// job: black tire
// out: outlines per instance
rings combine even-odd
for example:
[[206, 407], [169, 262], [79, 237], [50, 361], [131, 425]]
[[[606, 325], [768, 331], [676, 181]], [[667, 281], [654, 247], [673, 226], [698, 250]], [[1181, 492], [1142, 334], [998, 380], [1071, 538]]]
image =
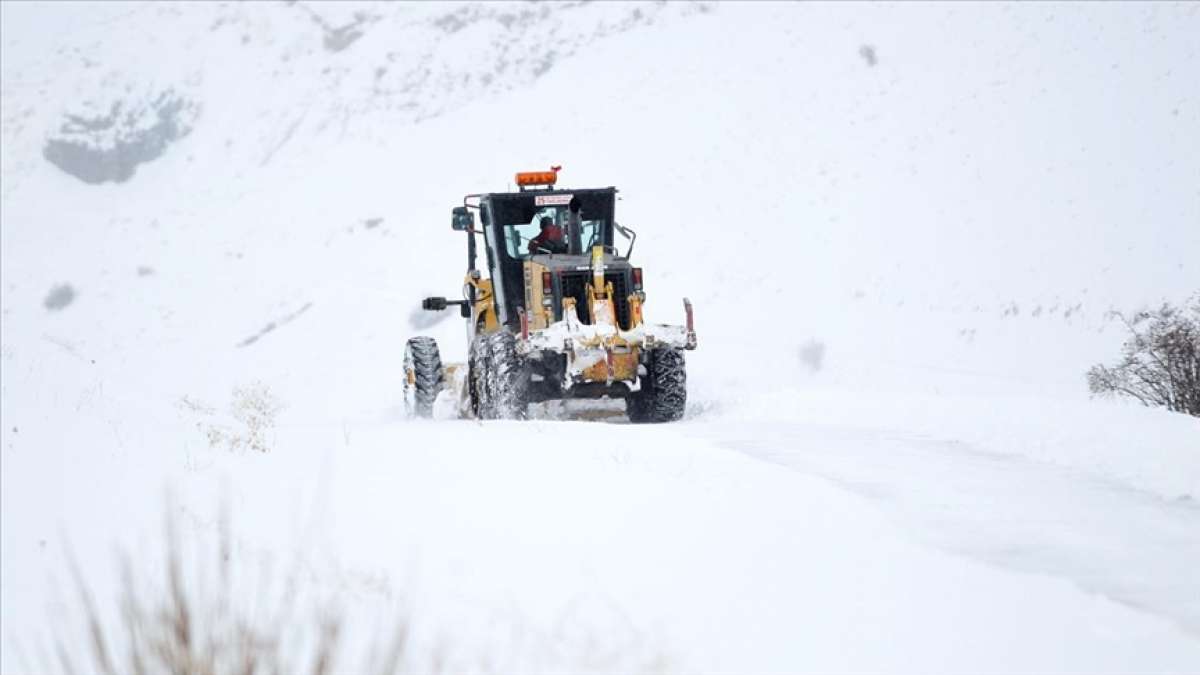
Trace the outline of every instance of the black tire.
[[530, 377], [524, 358], [519, 352], [517, 338], [511, 333], [503, 330], [488, 336], [487, 394], [489, 418], [508, 419], [526, 419], [528, 406]]
[[468, 384], [472, 413], [479, 419], [490, 419], [491, 409], [490, 397], [487, 385], [490, 364], [488, 336], [483, 334], [476, 334], [471, 343], [468, 360]]
[[444, 387], [444, 373], [438, 347], [434, 338], [421, 336], [409, 339], [405, 347], [404, 360], [404, 396], [406, 412], [410, 417], [428, 418], [432, 416], [434, 402]]
[[632, 423], [660, 423], [676, 421], [682, 418], [686, 407], [686, 368], [683, 352], [671, 349], [653, 349], [646, 354], [645, 365], [648, 374], [641, 378], [641, 389], [626, 398], [627, 416]]

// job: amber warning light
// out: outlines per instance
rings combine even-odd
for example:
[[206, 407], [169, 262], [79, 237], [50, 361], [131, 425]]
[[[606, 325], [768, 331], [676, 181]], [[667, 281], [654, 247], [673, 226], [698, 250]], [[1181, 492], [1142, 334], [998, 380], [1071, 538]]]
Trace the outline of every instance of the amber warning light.
[[561, 170], [561, 166], [553, 166], [550, 171], [520, 172], [516, 174], [516, 184], [520, 187], [524, 188], [529, 186], [542, 185], [552, 186], [556, 184], [558, 170]]

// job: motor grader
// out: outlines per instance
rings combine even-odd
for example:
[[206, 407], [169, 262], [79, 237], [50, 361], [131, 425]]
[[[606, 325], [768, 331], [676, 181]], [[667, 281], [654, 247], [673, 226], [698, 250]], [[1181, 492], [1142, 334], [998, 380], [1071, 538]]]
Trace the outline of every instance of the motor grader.
[[[636, 423], [670, 422], [682, 418], [687, 398], [684, 350], [696, 349], [691, 302], [683, 298], [685, 326], [645, 323], [643, 271], [629, 262], [637, 234], [615, 222], [616, 188], [556, 189], [559, 166], [548, 171], [516, 173], [517, 192], [470, 194], [452, 212], [452, 229], [466, 235], [467, 266], [462, 299], [424, 298], [423, 309], [438, 312], [457, 305], [468, 326], [469, 353], [465, 366], [443, 366], [435, 339], [425, 336], [408, 339], [404, 357], [406, 410], [413, 416], [430, 417], [439, 395], [446, 391], [461, 415], [485, 419], [522, 419], [531, 403], [553, 400], [608, 397], [624, 399], [629, 420]], [[487, 267], [481, 271], [477, 264], [478, 237], [483, 239]], [[613, 241], [620, 234], [626, 249], [622, 255]]]

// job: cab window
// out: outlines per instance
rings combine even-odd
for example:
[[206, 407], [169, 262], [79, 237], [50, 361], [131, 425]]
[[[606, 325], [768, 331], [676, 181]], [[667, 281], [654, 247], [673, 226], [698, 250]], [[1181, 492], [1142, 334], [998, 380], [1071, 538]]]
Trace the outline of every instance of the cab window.
[[504, 227], [504, 235], [506, 250], [510, 257], [523, 259], [530, 257], [528, 250], [529, 242], [541, 233], [540, 222], [543, 217], [548, 217], [557, 224], [565, 225], [565, 220], [560, 222], [557, 207], [545, 207], [535, 213], [529, 222], [509, 224]]
[[[568, 220], [568, 209], [564, 206], [550, 206], [537, 211], [529, 222], [510, 224], [504, 227], [505, 249], [511, 258], [525, 259], [531, 256], [528, 251], [529, 242], [541, 233], [540, 222], [543, 217], [548, 217], [566, 233]], [[572, 253], [587, 254], [595, 244], [604, 244], [605, 221], [584, 219], [581, 223], [579, 240], [568, 244]]]

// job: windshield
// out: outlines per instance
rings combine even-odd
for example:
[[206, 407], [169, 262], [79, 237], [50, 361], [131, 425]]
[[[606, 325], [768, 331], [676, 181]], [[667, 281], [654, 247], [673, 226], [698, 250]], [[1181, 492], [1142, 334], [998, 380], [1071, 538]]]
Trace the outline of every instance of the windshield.
[[[524, 260], [535, 254], [548, 252], [580, 254], [585, 253], [595, 244], [611, 245], [611, 221], [615, 196], [612, 190], [582, 190], [569, 192], [504, 194], [492, 196], [490, 202], [492, 220], [497, 226], [496, 236], [504, 241], [500, 246], [507, 258], [514, 260]], [[580, 224], [578, 236], [571, 240], [568, 226], [569, 204], [574, 198], [580, 205]], [[542, 219], [548, 219], [549, 231], [542, 237]], [[547, 239], [555, 241], [557, 245], [541, 246]]]
[[[528, 221], [504, 225], [503, 233], [507, 253], [511, 258], [525, 259], [535, 254], [551, 252], [563, 252], [547, 241], [565, 240], [568, 229], [568, 210], [566, 205], [540, 207]], [[588, 252], [593, 245], [603, 244], [604, 220], [590, 220], [582, 219], [579, 241], [569, 243], [569, 251], [576, 253]], [[543, 218], [547, 218], [551, 226], [547, 237], [540, 236], [542, 231], [541, 225]]]

